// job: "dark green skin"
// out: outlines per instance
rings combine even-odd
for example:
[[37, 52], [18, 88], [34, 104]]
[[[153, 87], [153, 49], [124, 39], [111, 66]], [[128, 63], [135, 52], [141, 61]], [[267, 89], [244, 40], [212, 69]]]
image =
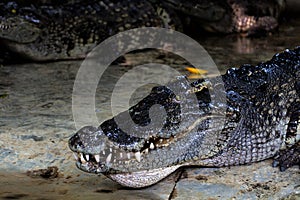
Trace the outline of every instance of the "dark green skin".
[[[181, 90], [180, 94], [174, 94], [170, 89], [176, 86], [184, 88], [189, 84], [182, 78], [175, 81], [166, 86], [155, 87], [150, 94], [129, 110], [130, 115], [136, 125], [131, 132], [124, 132], [116, 122], [116, 117], [122, 117], [123, 113], [101, 124], [98, 128], [92, 127], [84, 127], [68, 140], [70, 149], [78, 155], [77, 167], [84, 171], [92, 173], [102, 173], [123, 185], [131, 187], [143, 187], [153, 184], [182, 166], [212, 166], [219, 167], [251, 163], [274, 157], [274, 166], [279, 166], [282, 171], [294, 165], [300, 164], [300, 54], [300, 47], [293, 50], [287, 50], [274, 56], [271, 60], [256, 66], [243, 65], [238, 69], [229, 69], [225, 75], [204, 81], [199, 80], [191, 84], [192, 90]], [[149, 110], [154, 104], [160, 104], [167, 114], [166, 119], [161, 129], [156, 132], [140, 128], [150, 123]], [[211, 100], [209, 90], [217, 94], [223, 92], [219, 87], [221, 79], [224, 83], [226, 100], [224, 103], [218, 98]], [[193, 105], [189, 97], [190, 91], [197, 96], [198, 105], [192, 108], [190, 113], [181, 111], [186, 107]], [[159, 111], [157, 115], [151, 115], [152, 120], [160, 117]], [[225, 121], [220, 121], [220, 116], [225, 116]], [[126, 118], [123, 124], [130, 119]]]
[[14, 6], [9, 5], [7, 9], [0, 13], [6, 13], [5, 16], [0, 17], [0, 37], [3, 41], [11, 50], [19, 53], [30, 59], [39, 61], [48, 60], [76, 59], [85, 58], [86, 54], [92, 50], [95, 46], [108, 37], [125, 30], [145, 26], [163, 27], [163, 23], [152, 6], [146, 1], [141, 1], [129, 0], [123, 1], [105, 0], [101, 1], [97, 0], [87, 1], [83, 1], [78, 3], [61, 5], [51, 5], [19, 7], [16, 5], [15, 13], [10, 12]]
[[19, 5], [13, 1], [8, 3], [0, 3], [0, 39], [4, 45], [12, 51], [16, 52], [25, 57], [36, 61], [74, 59], [82, 59], [98, 44], [107, 38], [119, 32], [133, 28], [144, 27], [161, 27], [172, 28], [181, 31], [184, 24], [185, 30], [195, 26], [197, 32], [203, 29], [210, 32], [225, 33], [239, 32], [248, 35], [259, 33], [267, 33], [276, 29], [278, 25], [277, 20], [285, 4], [276, 3], [281, 0], [266, 0], [258, 4], [249, 0], [245, 1], [237, 0], [230, 0], [226, 1], [220, 0], [209, 1], [205, 0], [181, 1], [183, 0], [168, 0], [164, 1], [150, 0], [146, 1], [132, 0], [119, 1], [115, 0], [93, 0], [89, 1], [77, 0], [59, 5], [58, 3], [50, 4], [26, 5], [25, 0]]

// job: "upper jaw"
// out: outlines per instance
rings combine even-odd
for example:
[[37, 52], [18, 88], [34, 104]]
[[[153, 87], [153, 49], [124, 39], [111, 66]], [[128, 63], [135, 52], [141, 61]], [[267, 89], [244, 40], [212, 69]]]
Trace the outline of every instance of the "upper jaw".
[[[84, 171], [92, 173], [115, 173], [128, 172], [130, 171], [126, 166], [127, 163], [132, 162], [141, 162], [141, 158], [142, 156], [140, 152], [126, 152], [122, 150], [112, 147], [104, 150], [100, 153], [93, 154], [85, 152], [73, 150], [73, 153], [75, 158], [77, 162], [76, 163], [77, 167]], [[120, 167], [114, 167], [118, 165], [120, 165]]]
[[[167, 139], [157, 138], [152, 137], [152, 138], [145, 140], [143, 147], [138, 151], [127, 150], [122, 148], [108, 139], [103, 133], [102, 131], [95, 127], [87, 126], [81, 129], [69, 139], [69, 146], [73, 153], [76, 160], [76, 164], [78, 168], [86, 172], [92, 173], [119, 174], [134, 173], [144, 171], [148, 171], [154, 168], [162, 168], [163, 166], [152, 166], [151, 160], [160, 156], [161, 152], [167, 153], [169, 145], [175, 142], [178, 139], [173, 137]], [[168, 167], [168, 164], [164, 167]]]
[[99, 155], [86, 154], [82, 153], [74, 152], [73, 154], [76, 160], [76, 166], [80, 169], [86, 172], [91, 173], [101, 173], [108, 172], [109, 170], [106, 165], [102, 164], [101, 164]]
[[[96, 173], [116, 173], [116, 171], [121, 171], [128, 172], [126, 165], [130, 162], [140, 162], [143, 155], [149, 153], [149, 149], [143, 149], [143, 151], [127, 151], [121, 148], [117, 145], [112, 142], [104, 135], [102, 131], [90, 126], [86, 126], [81, 129], [69, 139], [69, 146], [72, 151], [77, 162], [77, 167], [87, 172]], [[155, 147], [153, 143], [147, 145], [153, 150]], [[118, 169], [114, 169], [113, 167], [119, 165]]]
[[105, 165], [98, 162], [99, 157], [96, 155], [91, 155], [80, 153], [74, 153], [75, 159], [77, 160], [76, 164], [78, 168], [86, 172], [93, 173], [102, 173], [109, 178], [126, 187], [137, 188], [147, 187], [152, 185], [156, 183], [169, 175], [182, 166], [183, 165], [176, 165], [168, 167], [162, 168], [144, 170], [132, 172], [125, 172], [115, 171], [112, 169], [110, 169]]

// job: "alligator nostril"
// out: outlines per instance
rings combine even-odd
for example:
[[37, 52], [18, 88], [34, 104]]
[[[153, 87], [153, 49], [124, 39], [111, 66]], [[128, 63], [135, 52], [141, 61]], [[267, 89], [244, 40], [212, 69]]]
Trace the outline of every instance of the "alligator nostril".
[[72, 136], [69, 140], [69, 144], [70, 148], [76, 150], [78, 146], [83, 147], [83, 143], [82, 143], [78, 134], [77, 132], [76, 134]]
[[70, 149], [74, 150], [75, 151], [79, 149], [77, 148], [81, 148], [81, 149], [85, 148], [83, 141], [86, 139], [84, 138], [89, 138], [90, 135], [94, 133], [97, 129], [97, 128], [91, 126], [87, 126], [80, 129], [80, 130], [69, 139], [69, 145]]

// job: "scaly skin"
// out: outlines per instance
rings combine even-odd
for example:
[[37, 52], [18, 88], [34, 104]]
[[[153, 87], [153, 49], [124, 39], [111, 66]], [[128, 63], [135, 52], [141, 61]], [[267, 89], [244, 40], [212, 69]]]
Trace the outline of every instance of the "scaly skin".
[[[92, 50], [95, 46], [105, 39], [123, 30], [145, 26], [163, 27], [163, 23], [152, 6], [147, 1], [125, 0], [127, 1], [105, 0], [93, 0], [88, 2], [84, 1], [79, 3], [60, 5], [52, 5], [21, 7], [9, 5], [1, 7], [6, 16], [0, 16], [0, 37], [11, 50], [19, 53], [30, 59], [39, 61], [50, 60], [75, 59], [85, 58], [86, 54]], [[14, 10], [10, 7], [16, 7]]]
[[[182, 166], [212, 166], [219, 167], [257, 162], [268, 158], [275, 157], [274, 166], [279, 166], [282, 171], [291, 166], [300, 164], [300, 73], [300, 47], [293, 50], [287, 50], [274, 56], [271, 60], [256, 66], [243, 65], [238, 69], [230, 69], [222, 76], [205, 80], [199, 80], [190, 84], [186, 79], [181, 77], [166, 86], [155, 87], [150, 94], [129, 110], [130, 118], [125, 111], [101, 124], [98, 128], [87, 126], [78, 131], [69, 141], [69, 146], [77, 158], [77, 167], [84, 171], [92, 173], [102, 173], [121, 184], [130, 187], [143, 187], [152, 185]], [[223, 80], [225, 91], [225, 99], [219, 98], [218, 94], [224, 94], [224, 90], [220, 86]], [[161, 107], [152, 112], [150, 108], [159, 103]], [[176, 88], [176, 95], [172, 90]]]
[[[285, 0], [269, 0], [258, 3], [250, 1], [232, 0], [225, 1], [221, 0], [208, 1], [206, 0], [195, 0], [191, 1], [173, 0], [160, 1], [154, 0], [143, 1], [133, 0], [118, 1], [114, 0], [92, 0], [87, 2], [82, 0], [78, 0], [73, 3], [66, 3], [61, 5], [55, 4], [20, 6], [14, 2], [4, 3], [0, 3], [0, 38], [5, 45], [12, 51], [16, 52], [23, 56], [32, 60], [39, 61], [74, 59], [82, 59], [98, 44], [107, 38], [121, 31], [144, 26], [161, 27], [172, 28], [178, 30], [182, 30], [182, 24], [187, 24], [187, 26], [201, 27], [210, 32], [224, 33], [241, 32], [250, 35], [259, 32], [272, 32], [278, 25], [277, 20], [285, 3], [277, 3]], [[185, 18], [189, 18], [196, 23], [192, 25], [186, 22]]]

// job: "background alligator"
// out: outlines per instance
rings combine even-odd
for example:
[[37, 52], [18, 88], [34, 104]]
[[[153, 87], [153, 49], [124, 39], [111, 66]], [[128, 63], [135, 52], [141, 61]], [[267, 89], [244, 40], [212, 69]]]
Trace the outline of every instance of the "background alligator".
[[[190, 84], [185, 78], [180, 77], [169, 85], [154, 87], [149, 95], [128, 110], [131, 117], [126, 117], [127, 112], [121, 113], [113, 118], [102, 123], [98, 128], [89, 126], [83, 128], [70, 138], [69, 147], [75, 153], [77, 167], [84, 171], [92, 173], [102, 173], [121, 184], [130, 187], [144, 187], [156, 183], [180, 167], [185, 166], [210, 166], [219, 167], [251, 163], [274, 157], [274, 166], [279, 166], [281, 171], [300, 163], [300, 48], [293, 50], [288, 50], [276, 55], [269, 61], [254, 66], [250, 65], [243, 65], [238, 69], [230, 69], [224, 75], [206, 80], [199, 80]], [[157, 104], [162, 105], [155, 112], [151, 112], [152, 107]], [[134, 127], [126, 127], [126, 124], [132, 124], [131, 120], [135, 123]], [[160, 127], [158, 122], [164, 117]], [[179, 92], [175, 94], [174, 87]], [[224, 83], [225, 92], [223, 89], [222, 83]]]
[[19, 5], [14, 1], [8, 1], [0, 4], [0, 31], [1, 45], [5, 45], [9, 49], [29, 59], [38, 61], [51, 60], [74, 59], [84, 58], [88, 52], [105, 39], [121, 31], [134, 28], [146, 26], [162, 27], [173, 28], [177, 30], [190, 29], [194, 32], [199, 32], [201, 28], [211, 32], [227, 33], [238, 32], [249, 34], [273, 31], [278, 25], [277, 20], [285, 5], [285, 0], [269, 0], [258, 3], [251, 0], [230, 0], [226, 1], [220, 0], [209, 1], [205, 0], [196, 0], [187, 2], [179, 0], [172, 0], [160, 1], [152, 0], [144, 1], [130, 0], [120, 1], [112, 0], [70, 1], [62, 4], [57, 1], [53, 0], [51, 4], [45, 4], [41, 3], [33, 5], [25, 1], [20, 1]]
[[[142, 1], [134, 1], [94, 0], [87, 2], [83, 1], [79, 3], [67, 4], [61, 6], [51, 5], [20, 7], [13, 3], [9, 3], [2, 8], [6, 9], [0, 13], [8, 13], [1, 18], [0, 29], [0, 37], [4, 39], [3, 43], [8, 46], [11, 50], [19, 53], [33, 60], [46, 60], [75, 59], [84, 58], [88, 52], [92, 50], [96, 45], [108, 37], [126, 29], [146, 26], [163, 27], [162, 21], [155, 13], [153, 7], [146, 2]], [[7, 12], [11, 9], [11, 13]]]

